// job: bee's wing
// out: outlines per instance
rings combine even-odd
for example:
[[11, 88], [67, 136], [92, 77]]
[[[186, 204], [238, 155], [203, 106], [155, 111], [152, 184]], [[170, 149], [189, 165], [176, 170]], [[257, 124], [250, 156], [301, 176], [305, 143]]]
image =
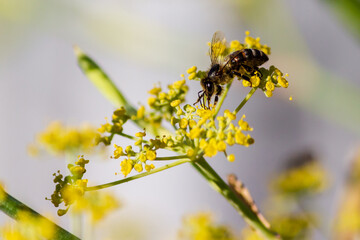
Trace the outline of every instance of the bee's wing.
[[226, 47], [226, 40], [224, 34], [220, 31], [216, 31], [213, 36], [210, 47], [210, 53], [211, 63], [212, 65], [217, 64], [219, 64], [222, 58], [222, 53], [225, 51]]

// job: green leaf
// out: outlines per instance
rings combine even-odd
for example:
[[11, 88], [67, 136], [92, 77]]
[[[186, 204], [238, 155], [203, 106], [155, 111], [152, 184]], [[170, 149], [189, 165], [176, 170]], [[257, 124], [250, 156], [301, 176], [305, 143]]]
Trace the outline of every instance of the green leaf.
[[132, 115], [136, 114], [136, 109], [130, 105], [126, 99], [116, 86], [107, 75], [100, 67], [99, 65], [88, 56], [77, 46], [75, 46], [74, 51], [77, 57], [79, 67], [87, 77], [104, 96], [117, 108], [124, 106], [128, 114]]

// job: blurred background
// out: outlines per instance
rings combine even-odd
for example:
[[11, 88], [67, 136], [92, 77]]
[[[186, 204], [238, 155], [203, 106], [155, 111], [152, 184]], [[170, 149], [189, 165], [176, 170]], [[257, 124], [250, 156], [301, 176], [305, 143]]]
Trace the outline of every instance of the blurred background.
[[[235, 173], [245, 184], [266, 217], [266, 200], [269, 195], [269, 183], [287, 164], [289, 157], [305, 151], [311, 151], [321, 163], [330, 177], [327, 188], [311, 200], [312, 211], [322, 218], [318, 231], [312, 231], [311, 239], [327, 239], [345, 191], [344, 184], [356, 150], [359, 146], [360, 122], [360, 84], [358, 72], [360, 60], [359, 1], [282, 0], [170, 1], [154, 0], [150, 1], [20, 0], [0, 0], [0, 154], [0, 179], [10, 194], [42, 213], [51, 214], [62, 227], [69, 229], [68, 217], [57, 217], [55, 208], [45, 198], [53, 192], [52, 174], [58, 170], [67, 172], [64, 159], [49, 156], [36, 159], [27, 156], [27, 146], [35, 140], [35, 135], [53, 120], [61, 120], [64, 124], [77, 125], [86, 122], [99, 127], [112, 113], [113, 107], [83, 75], [77, 65], [73, 50], [75, 44], [97, 61], [135, 106], [147, 103], [148, 92], [157, 82], [163, 87], [177, 80], [190, 67], [194, 65], [205, 71], [210, 63], [207, 44], [215, 31], [222, 30], [229, 40], [243, 40], [247, 29], [253, 37], [261, 37], [261, 43], [271, 47], [270, 61], [265, 66], [274, 65], [289, 75], [289, 89], [276, 89], [272, 98], [267, 98], [259, 90], [241, 111], [252, 127], [255, 144], [247, 148], [232, 148], [237, 160], [231, 164], [221, 155], [208, 161], [225, 179], [228, 173]], [[185, 215], [201, 211], [212, 211], [222, 224], [228, 225], [238, 233], [246, 224], [233, 208], [189, 165], [182, 165], [173, 169], [112, 188], [123, 206], [100, 223], [95, 232], [99, 239], [174, 239]], [[85, 175], [94, 185], [120, 179], [114, 173], [120, 171], [119, 161], [100, 156], [92, 158]], [[234, 109], [249, 91], [238, 82], [234, 82], [223, 108]], [[189, 103], [195, 103], [200, 86], [196, 81], [189, 81], [190, 91], [187, 98]], [[8, 216], [0, 213], [0, 225], [9, 220]], [[119, 139], [119, 144], [127, 142]]]

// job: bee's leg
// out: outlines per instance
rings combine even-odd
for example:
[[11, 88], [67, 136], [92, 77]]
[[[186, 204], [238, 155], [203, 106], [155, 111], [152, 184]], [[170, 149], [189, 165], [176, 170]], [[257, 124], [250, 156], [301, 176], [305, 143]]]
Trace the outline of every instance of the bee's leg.
[[255, 69], [252, 67], [245, 65], [241, 65], [247, 74], [248, 73], [250, 75], [252, 75], [254, 73]]
[[254, 67], [254, 73], [256, 71], [257, 74], [256, 75], [260, 78], [262, 78], [263, 74], [260, 72], [258, 67]]
[[214, 107], [215, 107], [218, 101], [219, 96], [221, 95], [223, 90], [221, 86], [220, 85], [216, 85], [216, 94], [214, 100]]
[[238, 76], [239, 80], [243, 79], [244, 80], [248, 81], [250, 83], [250, 87], [251, 85], [250, 78], [247, 76], [243, 74], [241, 74], [238, 72], [233, 71], [232, 73], [237, 76]]
[[203, 91], [199, 91], [198, 94], [198, 98], [197, 101], [192, 105], [198, 104], [196, 103], [200, 102], [200, 105], [203, 107], [204, 104], [203, 103], [201, 100], [204, 96], [204, 91], [202, 90]]

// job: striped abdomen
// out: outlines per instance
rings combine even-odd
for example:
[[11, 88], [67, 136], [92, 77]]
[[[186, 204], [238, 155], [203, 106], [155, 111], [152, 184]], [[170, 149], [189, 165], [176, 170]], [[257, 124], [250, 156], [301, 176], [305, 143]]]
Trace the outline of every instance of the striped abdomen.
[[241, 49], [243, 50], [236, 51], [232, 53], [228, 56], [230, 67], [230, 68], [237, 69], [241, 66], [239, 65], [245, 65], [253, 68], [261, 65], [267, 61], [268, 61], [268, 57], [263, 51], [255, 49]]

